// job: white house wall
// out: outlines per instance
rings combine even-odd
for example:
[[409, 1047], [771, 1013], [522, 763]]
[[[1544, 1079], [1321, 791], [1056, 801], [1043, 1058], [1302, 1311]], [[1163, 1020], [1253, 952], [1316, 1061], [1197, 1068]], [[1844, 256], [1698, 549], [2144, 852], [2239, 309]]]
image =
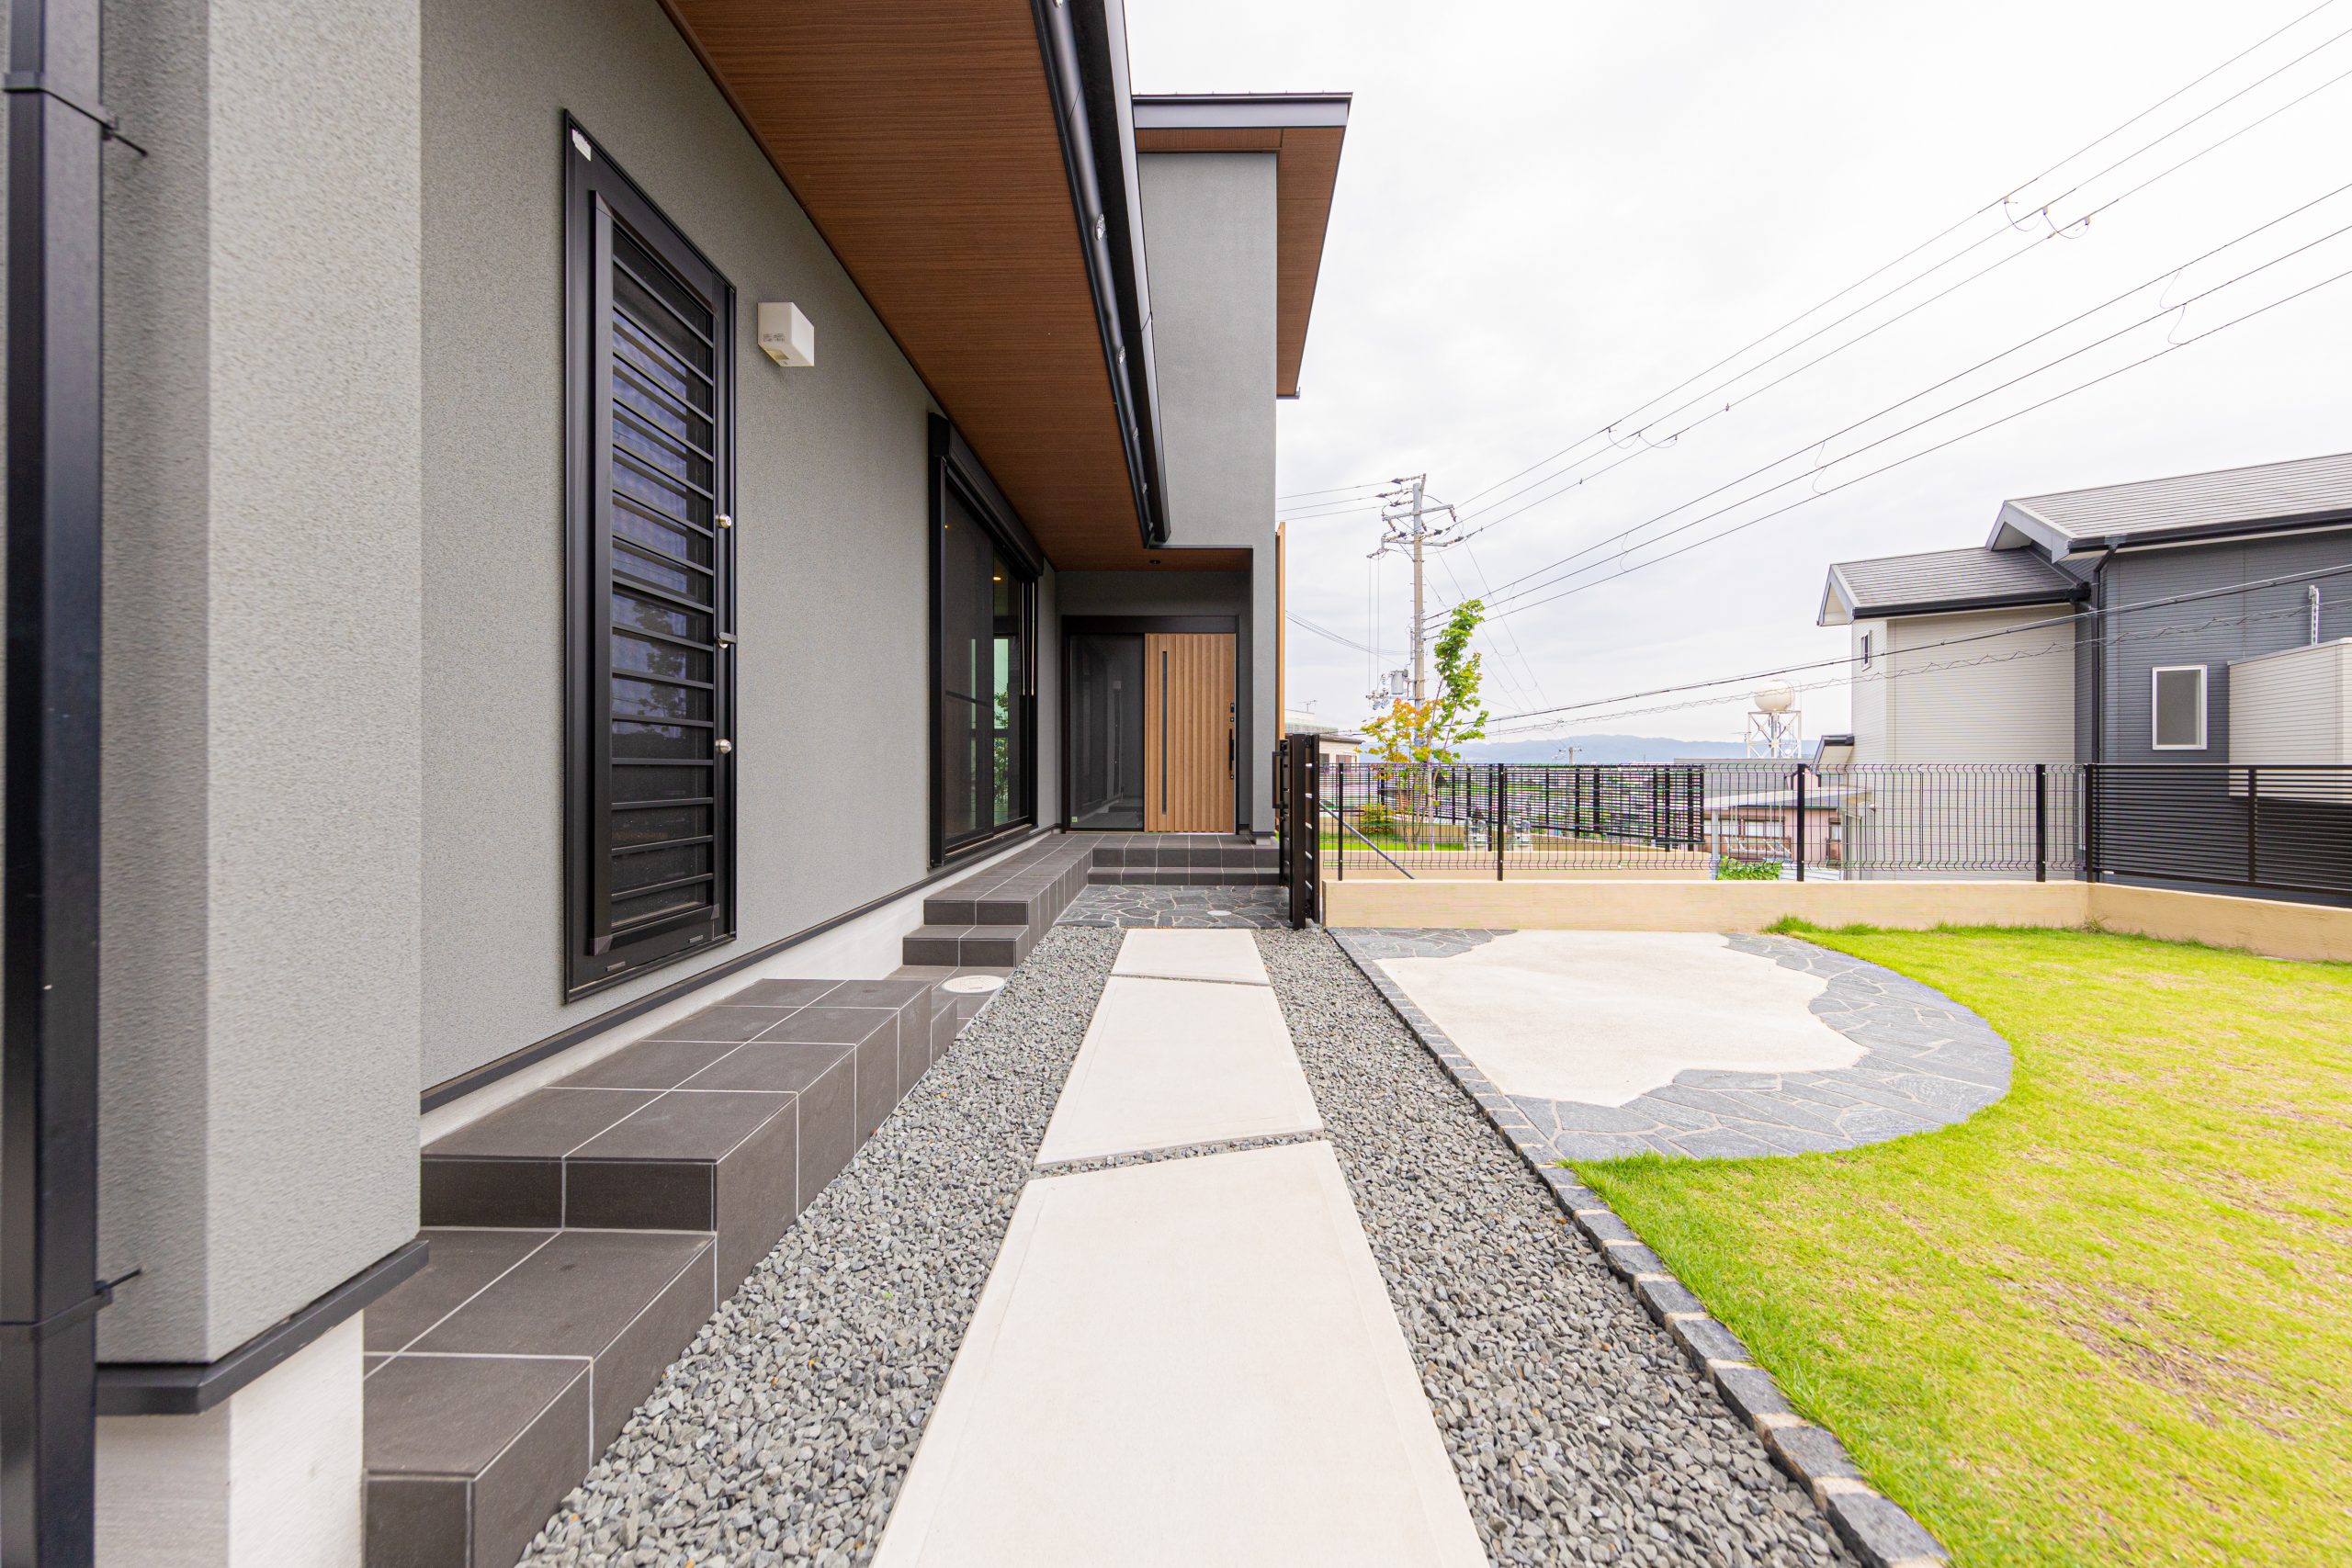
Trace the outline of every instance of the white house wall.
[[[2075, 754], [2072, 625], [2044, 625], [2065, 609], [2054, 605], [1953, 615], [1901, 617], [1885, 622], [1890, 679], [1857, 685], [1857, 696], [1871, 683], [1882, 687], [1887, 753], [1865, 760], [1913, 763], [2064, 761]], [[1933, 646], [1960, 637], [1978, 639], [1949, 647]]]
[[[425, 645], [424, 1029], [413, 1089], [449, 1078], [695, 971], [676, 964], [577, 1003], [562, 1002], [563, 434], [561, 112], [569, 110], [738, 289], [739, 938], [714, 964], [911, 883], [927, 870], [929, 798], [927, 392], [654, 0], [424, 0]], [[819, 329], [817, 367], [786, 371], [756, 350], [753, 309], [763, 299], [797, 302]]]

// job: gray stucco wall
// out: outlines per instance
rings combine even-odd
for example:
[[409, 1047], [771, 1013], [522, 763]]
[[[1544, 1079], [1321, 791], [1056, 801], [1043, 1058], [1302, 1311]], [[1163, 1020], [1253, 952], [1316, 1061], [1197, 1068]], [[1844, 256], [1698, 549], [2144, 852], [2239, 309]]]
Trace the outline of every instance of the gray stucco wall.
[[420, 993], [419, 446], [417, 14], [404, 0], [149, 0], [107, 9], [105, 96], [150, 156], [107, 152], [107, 584], [101, 1267], [142, 1269], [99, 1321], [101, 1354], [110, 1359], [206, 1359], [230, 1349], [414, 1234]]
[[[2229, 662], [2301, 646], [2310, 640], [2305, 584], [2296, 583], [2201, 600], [2131, 615], [2104, 626], [2106, 637], [2125, 638], [2105, 650], [2104, 758], [2112, 762], [2223, 762], [2229, 761]], [[2352, 529], [2249, 541], [2120, 553], [2106, 568], [2105, 604], [2113, 608], [2352, 562]], [[2152, 728], [2153, 670], [2159, 666], [2208, 666], [2208, 747], [2200, 751], [2154, 750]], [[2352, 571], [2322, 580], [2323, 640], [2352, 636]], [[2190, 628], [2157, 636], [2142, 635], [2170, 625]], [[2218, 616], [2236, 624], [2203, 626]]]
[[[694, 971], [676, 964], [573, 1005], [560, 1000], [563, 527], [560, 111], [570, 110], [739, 290], [740, 936], [715, 962], [915, 881], [927, 869], [927, 393], [653, 0], [424, 0], [425, 773], [431, 804], [424, 832], [424, 1049], [410, 1090], [472, 1068]], [[753, 307], [763, 299], [797, 301], [818, 326], [818, 366], [786, 372], [756, 350]]]
[[1273, 562], [1277, 245], [1275, 163], [1272, 153], [1159, 153], [1139, 157], [1171, 545], [1179, 548], [1246, 547], [1254, 552], [1247, 615], [1253, 643], [1238, 651], [1251, 671], [1247, 759], [1253, 826], [1272, 831], [1271, 779], [1265, 764], [1276, 734], [1276, 586]]

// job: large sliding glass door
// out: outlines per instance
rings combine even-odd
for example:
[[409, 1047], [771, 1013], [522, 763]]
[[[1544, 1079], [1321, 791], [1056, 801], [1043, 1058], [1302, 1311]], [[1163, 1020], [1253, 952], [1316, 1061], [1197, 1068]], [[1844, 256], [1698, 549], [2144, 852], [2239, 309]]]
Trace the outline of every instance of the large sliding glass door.
[[944, 506], [937, 567], [940, 618], [936, 746], [941, 846], [945, 854], [1034, 819], [1031, 654], [1034, 583], [950, 488]]

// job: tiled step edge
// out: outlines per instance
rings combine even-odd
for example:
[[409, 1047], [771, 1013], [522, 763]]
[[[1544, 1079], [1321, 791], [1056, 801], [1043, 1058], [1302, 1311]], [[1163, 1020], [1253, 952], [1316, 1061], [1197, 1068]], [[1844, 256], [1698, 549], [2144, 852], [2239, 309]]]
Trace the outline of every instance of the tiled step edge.
[[1949, 1551], [1903, 1507], [1869, 1486], [1834, 1433], [1800, 1416], [1769, 1372], [1754, 1364], [1742, 1342], [1712, 1315], [1602, 1198], [1556, 1164], [1549, 1145], [1526, 1117], [1386, 975], [1374, 959], [1358, 952], [1346, 931], [1329, 933], [1406, 1027], [1540, 1175], [1556, 1202], [1655, 1321], [1673, 1338], [1736, 1417], [1750, 1426], [1776, 1462], [1812, 1495], [1838, 1535], [1868, 1568], [1937, 1568], [1951, 1562]]

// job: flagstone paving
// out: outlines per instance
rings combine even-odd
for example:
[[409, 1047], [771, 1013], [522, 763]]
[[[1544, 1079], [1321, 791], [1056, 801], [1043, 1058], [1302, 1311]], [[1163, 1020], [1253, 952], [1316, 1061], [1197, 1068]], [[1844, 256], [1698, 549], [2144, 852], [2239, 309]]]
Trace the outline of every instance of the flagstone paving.
[[1128, 885], [1094, 885], [1080, 892], [1059, 918], [1060, 923], [1132, 929], [1272, 929], [1288, 924], [1288, 888], [1231, 886], [1171, 887]]
[[[1611, 1157], [1646, 1151], [1688, 1157], [1738, 1157], [1851, 1148], [1959, 1122], [2006, 1095], [2011, 1076], [2009, 1046], [1982, 1018], [1926, 986], [1874, 964], [1789, 937], [1742, 934], [1719, 938], [1725, 951], [1814, 978], [1822, 987], [1807, 1005], [1811, 1019], [1853, 1044], [1849, 1064], [1751, 1070], [1687, 1067], [1637, 1094], [1575, 1100], [1528, 1092], [1512, 1079], [1513, 1064], [1447, 1032], [1413, 992], [1419, 963], [1469, 953], [1511, 933], [1483, 930], [1363, 930], [1330, 933], [1473, 1095], [1509, 1107], [1498, 1119], [1532, 1162]], [[1552, 1053], [1572, 1072], [1578, 1055], [1615, 1048], [1619, 1042], [1593, 1039], [1594, 1020], [1563, 1009], [1533, 1048]], [[1650, 989], [1625, 998], [1624, 1015], [1667, 1018], [1677, 999]], [[1592, 983], [1610, 984], [1615, 972], [1596, 961]], [[1507, 970], [1480, 979], [1508, 985]], [[1738, 1021], [1716, 1020], [1716, 1026], [1736, 1032]], [[1530, 1049], [1522, 1032], [1513, 1053]]]

